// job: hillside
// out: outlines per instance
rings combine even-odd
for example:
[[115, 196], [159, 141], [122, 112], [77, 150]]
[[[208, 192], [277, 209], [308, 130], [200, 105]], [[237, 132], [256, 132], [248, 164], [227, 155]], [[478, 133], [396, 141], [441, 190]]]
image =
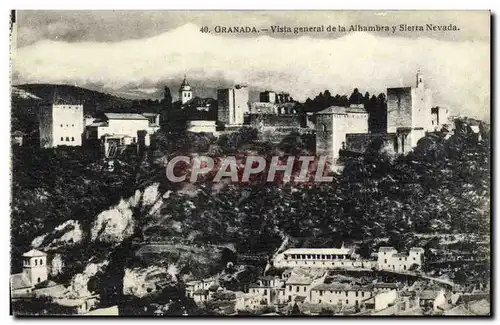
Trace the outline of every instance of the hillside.
[[37, 119], [39, 106], [54, 101], [60, 101], [72, 103], [81, 103], [84, 107], [84, 114], [94, 115], [101, 112], [143, 112], [159, 110], [161, 106], [160, 101], [146, 100], [134, 100], [117, 97], [112, 95], [80, 87], [68, 85], [42, 84], [23, 84], [12, 87], [11, 95], [12, 111], [11, 109], [12, 125], [12, 130], [19, 130], [32, 135], [38, 128], [38, 123]]
[[91, 113], [101, 111], [107, 111], [118, 107], [127, 108], [132, 106], [132, 100], [121, 98], [108, 94], [80, 87], [68, 85], [44, 84], [24, 84], [22, 85], [17, 85], [13, 87], [12, 96], [13, 103], [15, 101], [33, 100], [41, 102], [52, 102], [55, 96], [81, 103], [84, 105], [85, 113]]

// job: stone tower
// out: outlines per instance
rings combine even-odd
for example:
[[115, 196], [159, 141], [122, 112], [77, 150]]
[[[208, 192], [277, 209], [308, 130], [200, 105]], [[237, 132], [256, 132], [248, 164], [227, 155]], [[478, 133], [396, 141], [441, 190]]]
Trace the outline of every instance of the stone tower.
[[33, 249], [23, 254], [23, 272], [25, 275], [30, 281], [33, 286], [48, 279], [47, 254], [35, 249]]
[[193, 98], [193, 93], [191, 87], [187, 81], [185, 76], [184, 79], [180, 87], [179, 92], [179, 98], [181, 102], [181, 104], [184, 104]]

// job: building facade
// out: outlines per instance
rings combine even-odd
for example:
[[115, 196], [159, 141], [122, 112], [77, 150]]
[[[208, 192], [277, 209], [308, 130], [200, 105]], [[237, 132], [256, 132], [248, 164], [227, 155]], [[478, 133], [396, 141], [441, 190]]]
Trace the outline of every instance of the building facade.
[[246, 85], [238, 85], [227, 89], [218, 89], [217, 92], [218, 114], [218, 120], [227, 125], [242, 125], [244, 122], [244, 114], [249, 112], [249, 91]]
[[396, 152], [401, 153], [406, 153], [416, 146], [418, 141], [425, 136], [425, 132], [433, 130], [431, 113], [432, 103], [432, 92], [425, 88], [424, 77], [421, 72], [417, 72], [416, 77], [416, 83], [414, 87], [407, 87], [387, 88], [387, 133], [397, 133], [397, 141], [394, 145]]
[[345, 147], [346, 139], [346, 134], [357, 133], [368, 133], [368, 114], [362, 105], [357, 105], [346, 108], [344, 107], [333, 106], [317, 113], [315, 126], [316, 130], [316, 154], [326, 156], [334, 160], [339, 158], [339, 151]]
[[444, 126], [451, 126], [452, 123], [450, 123], [449, 118], [449, 112], [448, 108], [444, 107], [436, 106], [431, 109], [431, 122], [433, 131], [439, 131]]
[[415, 264], [417, 267], [421, 267], [423, 260], [424, 256], [424, 252], [423, 248], [418, 247], [414, 247], [409, 250], [408, 254], [404, 253], [399, 253], [395, 248], [391, 247], [380, 247], [378, 255], [377, 266], [379, 270], [387, 270], [397, 272], [401, 272], [410, 271], [412, 266]]
[[63, 145], [68, 146], [82, 146], [82, 137], [84, 129], [84, 125], [83, 104], [53, 103], [52, 104], [41, 106], [39, 113], [40, 146], [44, 148], [51, 148]]

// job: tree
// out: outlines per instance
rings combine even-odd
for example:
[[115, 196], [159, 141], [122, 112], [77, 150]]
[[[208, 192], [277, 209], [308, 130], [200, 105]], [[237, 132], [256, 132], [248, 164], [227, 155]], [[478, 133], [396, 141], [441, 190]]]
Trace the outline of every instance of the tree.
[[351, 104], [358, 105], [363, 103], [363, 95], [359, 92], [358, 88], [355, 88], [353, 91], [353, 92], [349, 98], [349, 104]]

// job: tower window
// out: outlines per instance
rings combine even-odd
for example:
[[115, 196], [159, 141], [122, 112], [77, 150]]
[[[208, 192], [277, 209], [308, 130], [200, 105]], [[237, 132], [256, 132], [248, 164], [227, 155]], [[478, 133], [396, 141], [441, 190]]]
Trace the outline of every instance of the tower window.
[[71, 141], [75, 141], [74, 136], [73, 138], [72, 136]]
[[40, 265], [43, 265], [43, 261], [44, 260], [40, 259]]
[[66, 141], [70, 142], [69, 141], [69, 137], [66, 137]]
[[38, 260], [35, 259], [35, 266], [39, 265], [38, 264]]

